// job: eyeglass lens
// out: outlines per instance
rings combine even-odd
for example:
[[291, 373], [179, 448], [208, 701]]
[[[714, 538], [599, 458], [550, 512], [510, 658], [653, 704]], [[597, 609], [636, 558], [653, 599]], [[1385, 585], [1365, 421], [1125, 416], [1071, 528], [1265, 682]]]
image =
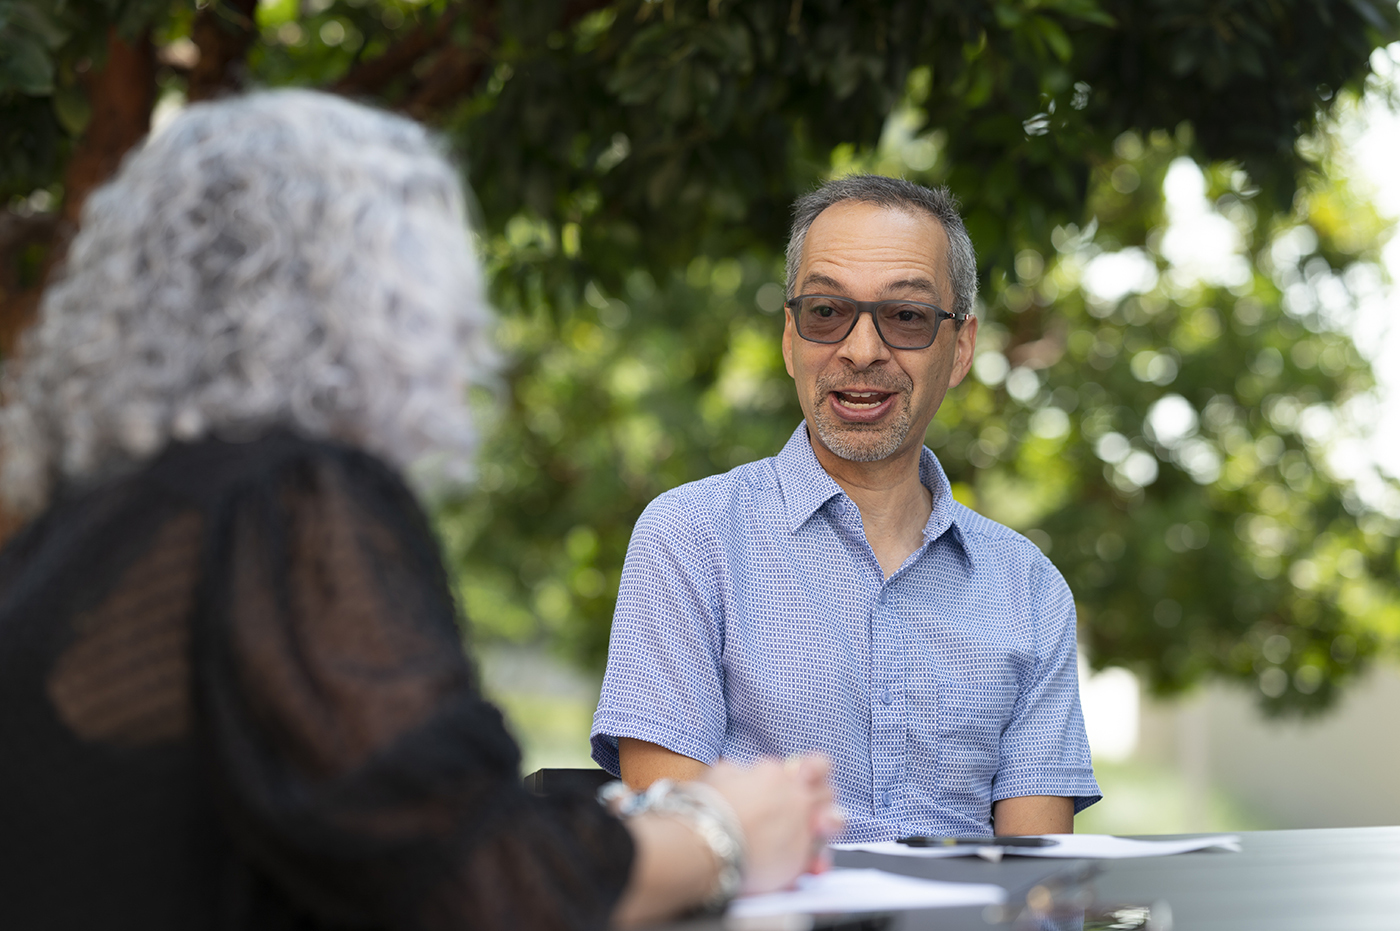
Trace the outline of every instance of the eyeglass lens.
[[[937, 309], [929, 305], [896, 301], [883, 301], [873, 305], [872, 314], [881, 337], [893, 348], [912, 349], [925, 348], [933, 343], [942, 318]], [[810, 341], [833, 343], [842, 341], [853, 329], [859, 313], [855, 303], [837, 298], [822, 296], [803, 296], [793, 302], [799, 334]]]

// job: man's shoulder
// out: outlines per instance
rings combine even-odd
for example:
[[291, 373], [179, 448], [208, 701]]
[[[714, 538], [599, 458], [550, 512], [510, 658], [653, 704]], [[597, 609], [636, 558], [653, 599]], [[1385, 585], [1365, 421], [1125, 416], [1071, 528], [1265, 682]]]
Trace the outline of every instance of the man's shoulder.
[[953, 521], [958, 528], [974, 561], [981, 557], [992, 560], [994, 565], [1004, 565], [1007, 560], [1024, 571], [1039, 575], [1048, 572], [1055, 578], [1059, 575], [1050, 559], [1035, 542], [1025, 535], [958, 502], [953, 501]]
[[721, 522], [751, 514], [767, 499], [776, 499], [780, 492], [774, 457], [770, 457], [743, 464], [730, 470], [677, 486], [658, 495], [647, 507], [639, 524], [682, 520], [707, 523]]
[[960, 502], [954, 500], [951, 504], [954, 521], [965, 534], [976, 538], [978, 542], [990, 545], [1028, 546], [1035, 549], [1035, 545], [1029, 538], [1005, 525], [985, 516]]

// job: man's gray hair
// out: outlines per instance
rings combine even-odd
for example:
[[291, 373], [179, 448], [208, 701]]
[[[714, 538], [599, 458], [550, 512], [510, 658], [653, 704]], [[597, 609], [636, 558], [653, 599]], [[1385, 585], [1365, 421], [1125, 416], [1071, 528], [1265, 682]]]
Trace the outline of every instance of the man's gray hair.
[[972, 312], [978, 289], [975, 251], [959, 212], [956, 198], [944, 187], [932, 189], [905, 180], [875, 175], [851, 175], [832, 180], [796, 201], [786, 254], [786, 295], [789, 300], [796, 296], [797, 280], [807, 233], [817, 216], [829, 207], [844, 201], [854, 201], [910, 211], [921, 210], [940, 222], [949, 241], [947, 260], [949, 283], [954, 296], [954, 306], [948, 310], [959, 314]]
[[359, 446], [400, 467], [452, 479], [467, 473], [476, 441], [465, 392], [489, 373], [492, 358], [483, 333], [490, 316], [472, 249], [459, 178], [434, 139], [416, 123], [334, 97], [305, 91], [277, 91], [189, 107], [126, 159], [114, 180], [90, 196], [62, 278], [46, 291], [37, 320], [4, 375], [5, 406], [0, 411], [0, 492], [21, 514], [45, 508], [58, 484], [84, 485], [147, 461], [171, 443], [215, 436], [240, 440], [276, 427]]

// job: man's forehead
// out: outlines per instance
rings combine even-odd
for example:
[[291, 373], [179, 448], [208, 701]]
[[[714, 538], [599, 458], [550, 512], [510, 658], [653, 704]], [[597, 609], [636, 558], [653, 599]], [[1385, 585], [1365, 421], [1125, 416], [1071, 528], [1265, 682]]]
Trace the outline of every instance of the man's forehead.
[[812, 223], [805, 241], [798, 279], [801, 289], [810, 292], [817, 286], [846, 287], [854, 276], [865, 285], [892, 292], [926, 291], [939, 294], [947, 281], [948, 239], [941, 222], [926, 211], [844, 200], [825, 209]]

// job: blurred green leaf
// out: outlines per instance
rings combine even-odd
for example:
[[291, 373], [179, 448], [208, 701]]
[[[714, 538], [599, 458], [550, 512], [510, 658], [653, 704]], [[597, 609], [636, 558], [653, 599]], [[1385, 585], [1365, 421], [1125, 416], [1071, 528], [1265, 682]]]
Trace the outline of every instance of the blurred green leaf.
[[81, 135], [91, 118], [91, 106], [85, 93], [76, 85], [57, 88], [53, 96], [53, 106], [60, 123], [67, 132], [74, 136]]
[[50, 94], [53, 89], [54, 65], [43, 42], [36, 36], [20, 34], [15, 30], [7, 29], [0, 33], [0, 95], [7, 92], [35, 96]]

